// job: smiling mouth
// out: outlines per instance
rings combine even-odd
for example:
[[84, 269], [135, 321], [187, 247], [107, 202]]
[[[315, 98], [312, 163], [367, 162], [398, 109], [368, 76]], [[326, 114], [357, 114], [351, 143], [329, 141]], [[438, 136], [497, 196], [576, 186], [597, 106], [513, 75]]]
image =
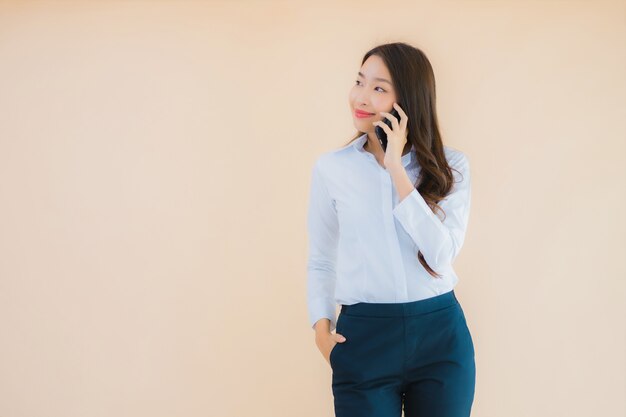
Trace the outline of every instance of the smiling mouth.
[[363, 112], [356, 110], [354, 113], [357, 118], [367, 118], [372, 117], [376, 114], [372, 113]]

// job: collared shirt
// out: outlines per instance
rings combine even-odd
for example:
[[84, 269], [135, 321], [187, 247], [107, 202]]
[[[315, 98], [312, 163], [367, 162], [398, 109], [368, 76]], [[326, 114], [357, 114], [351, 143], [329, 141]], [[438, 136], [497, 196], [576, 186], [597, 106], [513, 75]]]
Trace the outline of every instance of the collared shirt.
[[[451, 291], [459, 280], [452, 265], [463, 244], [468, 223], [471, 195], [469, 161], [465, 154], [458, 150], [444, 146], [445, 157], [452, 168], [455, 182], [449, 194], [438, 203], [445, 212], [445, 220], [442, 213], [435, 214], [416, 188], [400, 202], [391, 174], [378, 163], [374, 155], [363, 149], [368, 137], [365, 133], [346, 146], [321, 154], [313, 164], [307, 218], [308, 245], [307, 278], [307, 299], [309, 320], [312, 328], [320, 318], [329, 318], [331, 332], [336, 328], [336, 308], [338, 304], [353, 304], [359, 302], [398, 303], [425, 299]], [[416, 182], [420, 169], [414, 149], [400, 158], [412, 183]], [[422, 253], [428, 265], [443, 277], [435, 279], [421, 264], [417, 256], [418, 250]]]

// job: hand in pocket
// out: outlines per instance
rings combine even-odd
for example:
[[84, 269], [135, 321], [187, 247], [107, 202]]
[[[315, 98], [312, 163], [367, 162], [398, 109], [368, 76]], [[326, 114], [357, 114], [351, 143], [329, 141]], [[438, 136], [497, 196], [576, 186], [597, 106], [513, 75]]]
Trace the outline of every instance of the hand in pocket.
[[344, 336], [338, 333], [327, 333], [321, 340], [317, 340], [318, 347], [328, 363], [330, 364], [330, 356], [337, 343], [344, 343], [346, 339]]

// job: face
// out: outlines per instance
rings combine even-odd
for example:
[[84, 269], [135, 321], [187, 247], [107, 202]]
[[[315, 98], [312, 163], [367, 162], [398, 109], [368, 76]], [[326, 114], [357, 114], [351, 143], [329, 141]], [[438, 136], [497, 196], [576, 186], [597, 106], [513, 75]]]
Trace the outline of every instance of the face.
[[[350, 91], [349, 98], [352, 114], [354, 126], [360, 131], [368, 133], [369, 137], [374, 137], [375, 126], [372, 123], [382, 120], [387, 120], [380, 112], [390, 112], [393, 108], [393, 104], [396, 100], [396, 95], [392, 86], [390, 74], [382, 59], [376, 55], [372, 55], [364, 62], [356, 76], [354, 85]], [[358, 114], [357, 109], [371, 114], [367, 115]]]

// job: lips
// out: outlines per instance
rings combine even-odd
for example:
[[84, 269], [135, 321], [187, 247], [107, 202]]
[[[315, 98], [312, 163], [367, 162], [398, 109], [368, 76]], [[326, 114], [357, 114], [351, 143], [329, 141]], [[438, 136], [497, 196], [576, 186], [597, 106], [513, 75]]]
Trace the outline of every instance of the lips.
[[374, 115], [376, 113], [370, 113], [363, 111], [359, 110], [355, 110], [355, 112], [357, 115], [368, 116]]

